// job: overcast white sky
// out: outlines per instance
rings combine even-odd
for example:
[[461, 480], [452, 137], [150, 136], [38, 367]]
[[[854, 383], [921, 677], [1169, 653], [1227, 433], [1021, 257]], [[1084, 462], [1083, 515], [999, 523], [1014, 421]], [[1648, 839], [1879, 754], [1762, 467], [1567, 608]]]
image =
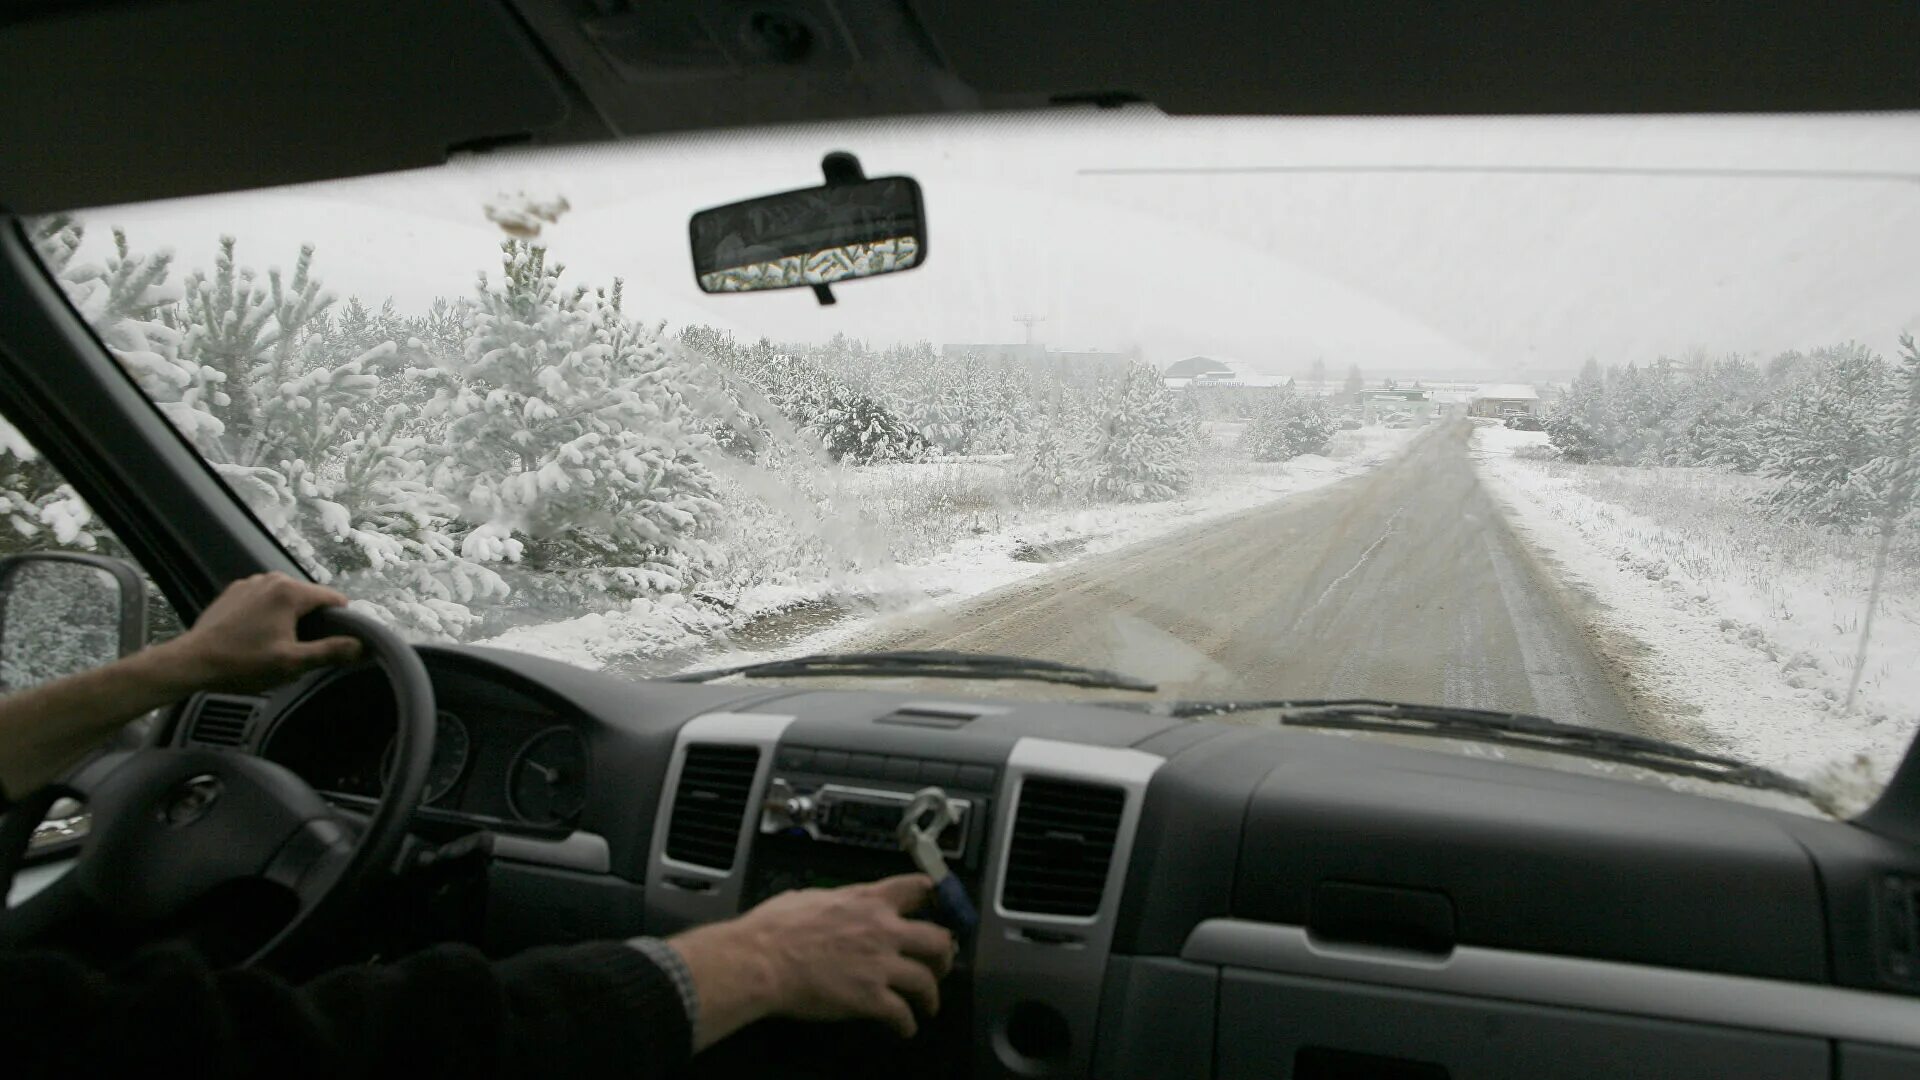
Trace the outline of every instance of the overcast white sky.
[[[781, 340], [821, 340], [840, 330], [875, 341], [1020, 341], [1016, 313], [1044, 316], [1036, 335], [1053, 346], [1138, 348], [1159, 364], [1199, 352], [1236, 358], [1251, 369], [1297, 373], [1318, 355], [1337, 373], [1353, 362], [1374, 373], [1523, 377], [1576, 367], [1588, 355], [1616, 363], [1697, 348], [1762, 355], [1853, 338], [1890, 353], [1900, 330], [1920, 327], [1920, 113], [1830, 117], [1465, 120], [1183, 120], [1135, 110], [834, 125], [653, 140], [568, 152], [495, 154], [416, 173], [86, 212], [91, 256], [106, 254], [107, 225], [126, 225], [135, 248], [173, 247], [180, 267], [210, 266], [218, 234], [236, 235], [243, 264], [289, 267], [301, 241], [317, 244], [316, 268], [331, 290], [410, 308], [471, 289], [476, 271], [497, 268], [499, 233], [481, 207], [500, 190], [566, 196], [574, 209], [543, 237], [572, 280], [594, 285], [626, 277], [629, 312], [680, 324], [703, 321]], [[818, 159], [834, 148], [858, 153], [870, 175], [905, 172], [922, 182], [929, 216], [929, 260], [922, 270], [838, 287], [839, 305], [820, 309], [807, 291], [706, 297], [695, 287], [685, 240], [688, 214], [706, 206], [819, 182]], [[1754, 175], [1755, 171], [1855, 173], [1851, 179]], [[1718, 170], [1743, 176], [1659, 175], [1643, 170]]]

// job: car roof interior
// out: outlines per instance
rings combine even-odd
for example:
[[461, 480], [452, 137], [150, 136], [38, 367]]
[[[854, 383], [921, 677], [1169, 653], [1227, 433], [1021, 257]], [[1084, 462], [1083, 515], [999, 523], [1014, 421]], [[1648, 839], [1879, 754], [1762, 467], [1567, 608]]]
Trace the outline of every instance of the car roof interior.
[[[954, 1068], [994, 1076], [1440, 1077], [1723, 1076], [1882, 1080], [1920, 1075], [1920, 772], [1911, 752], [1871, 822], [1838, 822], [1604, 779], [1328, 735], [1242, 728], [1053, 702], [931, 703], [912, 695], [630, 681], [500, 649], [424, 647], [442, 704], [472, 718], [493, 711], [532, 734], [567, 725], [587, 733], [595, 769], [625, 772], [586, 804], [595, 831], [502, 840], [485, 918], [493, 947], [680, 926], [726, 915], [793, 880], [861, 879], [864, 855], [837, 853], [826, 870], [760, 848], [759, 803], [741, 794], [732, 869], [675, 859], [675, 809], [697, 770], [732, 767], [714, 747], [751, 747], [740, 791], [783, 784], [866, 790], [942, 777], [989, 825], [962, 834], [951, 857], [981, 902], [983, 925], [955, 1001]], [[184, 0], [24, 0], [0, 13], [0, 310], [0, 405], [29, 405], [95, 490], [135, 552], [216, 553], [230, 567], [284, 555], [230, 507], [219, 512], [160, 421], [125, 411], [146, 401], [100, 374], [114, 367], [25, 256], [19, 219], [45, 213], [428, 167], [465, 155], [769, 125], [996, 111], [1149, 105], [1175, 116], [1411, 116], [1920, 110], [1920, 3], [1755, 5], [1305, 0], [1260, 4], [1050, 0]], [[1085, 919], [1019, 913], [999, 890], [1023, 799], [1059, 798], [1069, 814], [1111, 794], [1113, 850]], [[328, 675], [253, 699], [194, 698], [161, 736], [178, 746], [210, 745], [212, 709], [239, 709], [232, 748], [259, 752], [329, 693], [345, 715], [379, 710]], [[787, 1028], [786, 1060], [838, 1060], [837, 1036]], [[42, 361], [92, 348], [97, 369]], [[140, 528], [171, 504], [184, 524]], [[87, 411], [132, 419], [88, 429]], [[875, 1058], [835, 1075], [898, 1067]]]
[[[1920, 9], [1903, 1], [1821, 6], [1543, 4], [1504, 0], [1461, 9], [1413, 1], [1190, 5], [1149, 2], [1059, 3], [1036, 0], [578, 0], [343, 0], [294, 8], [236, 0], [130, 2], [27, 0], [0, 14], [0, 121], [15, 148], [0, 184], [0, 207], [27, 214], [435, 165], [452, 154], [516, 145], [561, 145], [682, 131], [908, 114], [1148, 102], [1173, 115], [1395, 115], [1884, 110], [1920, 107], [1920, 75], [1908, 52], [1920, 29]], [[214, 151], [238, 132], [280, 132], [273, 155]], [[143, 169], [104, 168], [102, 163], [138, 159]]]

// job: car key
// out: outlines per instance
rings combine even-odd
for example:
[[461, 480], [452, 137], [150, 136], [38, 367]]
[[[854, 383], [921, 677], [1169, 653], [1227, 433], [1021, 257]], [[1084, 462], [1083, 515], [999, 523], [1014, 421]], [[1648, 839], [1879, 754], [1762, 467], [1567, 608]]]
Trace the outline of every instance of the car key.
[[[930, 786], [918, 792], [905, 810], [896, 834], [900, 846], [934, 882], [936, 920], [960, 937], [969, 936], [978, 924], [978, 913], [962, 882], [949, 868], [939, 846], [939, 835], [955, 820], [952, 807], [943, 789]], [[930, 814], [930, 820], [922, 825], [921, 818]]]

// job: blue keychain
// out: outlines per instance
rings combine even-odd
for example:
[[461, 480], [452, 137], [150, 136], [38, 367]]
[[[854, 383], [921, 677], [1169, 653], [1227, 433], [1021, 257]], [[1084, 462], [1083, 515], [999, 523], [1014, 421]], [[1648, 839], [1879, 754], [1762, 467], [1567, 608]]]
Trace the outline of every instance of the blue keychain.
[[929, 787], [918, 792], [907, 808], [897, 831], [898, 843], [920, 869], [934, 881], [936, 920], [960, 937], [968, 936], [978, 926], [978, 914], [960, 879], [948, 867], [939, 844], [939, 836], [955, 819], [952, 807], [944, 791], [938, 787]]

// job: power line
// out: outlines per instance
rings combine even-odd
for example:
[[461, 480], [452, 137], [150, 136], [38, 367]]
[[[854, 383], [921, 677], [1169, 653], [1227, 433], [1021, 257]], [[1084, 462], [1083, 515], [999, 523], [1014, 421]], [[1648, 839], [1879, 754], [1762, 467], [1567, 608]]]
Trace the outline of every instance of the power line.
[[1569, 175], [1582, 176], [1782, 180], [1827, 180], [1861, 182], [1920, 182], [1920, 172], [1799, 169], [1680, 167], [1640, 167], [1593, 165], [1531, 165], [1363, 164], [1351, 165], [1118, 166], [1077, 169], [1078, 175], [1099, 176], [1170, 175], [1353, 174]]

